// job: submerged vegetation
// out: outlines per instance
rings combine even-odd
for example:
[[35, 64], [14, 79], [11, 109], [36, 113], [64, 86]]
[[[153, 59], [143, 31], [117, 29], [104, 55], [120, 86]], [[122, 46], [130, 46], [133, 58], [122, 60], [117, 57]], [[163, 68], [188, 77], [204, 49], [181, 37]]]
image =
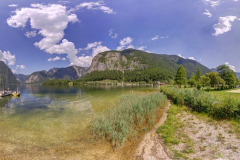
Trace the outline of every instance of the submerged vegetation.
[[153, 127], [160, 113], [160, 110], [164, 108], [167, 104], [167, 99], [165, 95], [158, 93], [153, 93], [153, 94], [138, 96], [140, 95], [126, 95], [122, 96], [120, 100], [115, 107], [109, 109], [100, 114], [92, 121], [91, 126], [91, 130], [95, 138], [105, 139], [111, 143], [114, 148], [118, 147], [128, 140], [138, 137], [140, 133], [144, 133]]
[[166, 87], [162, 87], [161, 91], [166, 94], [168, 98], [172, 100], [174, 104], [181, 105], [185, 105], [189, 107], [194, 111], [202, 113], [206, 113], [211, 116], [218, 119], [236, 118], [239, 119], [240, 117], [240, 101], [236, 99], [229, 97], [219, 98], [216, 96], [212, 94], [210, 94], [200, 90], [183, 89]]

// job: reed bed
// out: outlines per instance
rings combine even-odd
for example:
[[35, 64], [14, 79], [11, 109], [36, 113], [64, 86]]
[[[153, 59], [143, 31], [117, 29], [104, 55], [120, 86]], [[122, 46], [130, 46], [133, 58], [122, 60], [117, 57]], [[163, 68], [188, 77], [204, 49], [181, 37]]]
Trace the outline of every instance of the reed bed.
[[200, 90], [182, 89], [170, 87], [162, 87], [161, 90], [164, 94], [166, 94], [168, 98], [172, 100], [174, 104], [181, 105], [185, 105], [189, 107], [194, 111], [202, 113], [206, 113], [211, 116], [218, 119], [229, 119], [231, 118], [236, 119], [240, 119], [240, 101], [237, 99], [229, 96], [225, 97], [218, 97], [215, 95], [210, 94]]
[[120, 146], [125, 142], [133, 138], [137, 138], [140, 134], [147, 131], [152, 128], [157, 120], [157, 116], [161, 109], [167, 105], [167, 100], [166, 96], [160, 93], [154, 93], [147, 95], [123, 95], [120, 100], [116, 105], [100, 114], [91, 122], [91, 130], [95, 138], [105, 139], [111, 143], [112, 147], [116, 148]]

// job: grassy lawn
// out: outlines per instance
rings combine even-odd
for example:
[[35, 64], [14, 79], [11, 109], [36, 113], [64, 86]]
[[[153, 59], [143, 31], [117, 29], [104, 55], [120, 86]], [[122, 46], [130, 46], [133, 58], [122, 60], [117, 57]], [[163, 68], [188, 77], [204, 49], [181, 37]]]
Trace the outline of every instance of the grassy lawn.
[[228, 96], [239, 99], [240, 101], [240, 93], [235, 93], [229, 92], [227, 91], [235, 90], [237, 89], [230, 89], [232, 90], [226, 90], [216, 91], [212, 91], [208, 92], [210, 93], [217, 96], [224, 98], [225, 97], [230, 97]]

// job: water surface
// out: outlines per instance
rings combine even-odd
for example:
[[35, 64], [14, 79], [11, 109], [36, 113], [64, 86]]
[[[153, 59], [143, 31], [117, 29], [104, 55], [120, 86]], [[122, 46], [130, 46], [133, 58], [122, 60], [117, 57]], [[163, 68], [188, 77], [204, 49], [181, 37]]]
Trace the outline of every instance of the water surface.
[[[114, 105], [121, 95], [126, 94], [147, 94], [147, 92], [156, 92], [160, 89], [153, 87], [137, 87], [105, 86], [92, 86], [70, 87], [49, 87], [38, 85], [22, 85], [17, 87], [21, 91], [21, 95], [19, 98], [13, 97], [8, 97], [0, 98], [0, 154], [12, 155], [13, 153], [17, 154], [31, 151], [33, 153], [39, 154], [39, 150], [45, 153], [46, 149], [63, 144], [64, 143], [74, 141], [79, 138], [95, 115]], [[12, 89], [16, 89], [17, 86], [13, 86]]]

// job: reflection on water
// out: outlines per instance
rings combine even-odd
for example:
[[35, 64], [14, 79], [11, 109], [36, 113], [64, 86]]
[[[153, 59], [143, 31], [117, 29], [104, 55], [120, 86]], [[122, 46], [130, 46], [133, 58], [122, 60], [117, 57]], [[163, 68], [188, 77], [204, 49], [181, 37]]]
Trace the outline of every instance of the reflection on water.
[[[80, 111], [91, 110], [91, 103], [87, 98], [83, 90], [79, 88], [67, 87], [47, 87], [39, 85], [23, 85], [18, 87], [21, 93], [21, 97], [4, 97], [0, 99], [0, 107], [5, 117], [13, 114], [17, 114], [30, 112], [33, 110], [39, 110], [47, 112], [50, 110], [75, 109], [77, 110], [75, 111]], [[13, 86], [12, 88], [17, 88]]]
[[97, 111], [101, 111], [106, 108], [111, 104], [122, 94], [127, 93], [131, 93], [132, 90], [145, 92], [146, 90], [150, 91], [152, 90], [156, 90], [156, 88], [150, 87], [151, 88], [143, 87], [130, 87], [106, 86], [92, 86], [70, 87], [49, 87], [38, 85], [23, 85], [19, 86], [10, 86], [13, 90], [18, 88], [22, 94], [19, 98], [15, 97], [5, 97], [0, 99], [0, 107], [6, 117], [13, 114], [17, 114], [30, 112], [33, 110], [39, 110], [47, 112], [50, 110], [65, 109], [74, 109], [77, 111], [82, 112], [84, 111], [93, 112], [93, 109]]

